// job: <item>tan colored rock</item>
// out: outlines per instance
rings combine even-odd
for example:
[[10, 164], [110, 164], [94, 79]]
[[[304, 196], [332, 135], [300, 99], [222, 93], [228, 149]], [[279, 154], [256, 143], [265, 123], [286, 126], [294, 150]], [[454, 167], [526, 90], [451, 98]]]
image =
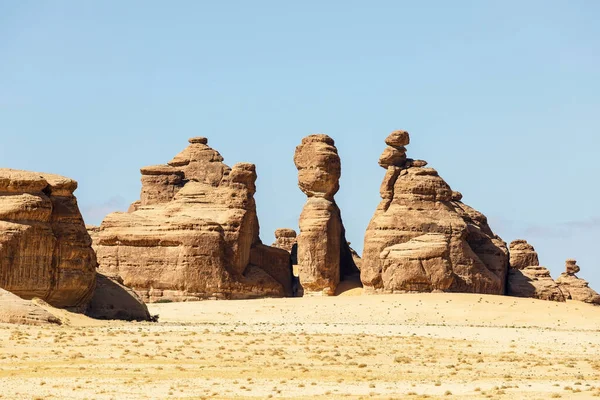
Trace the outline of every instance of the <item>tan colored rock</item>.
[[406, 150], [404, 147], [396, 148], [388, 146], [381, 155], [379, 159], [379, 165], [386, 169], [392, 166], [402, 167], [405, 163], [407, 159], [406, 154]]
[[[222, 156], [209, 146], [206, 138], [192, 138], [189, 145], [166, 165], [142, 168], [142, 189], [140, 201], [134, 203], [128, 213], [114, 213], [107, 216], [96, 234], [96, 248], [101, 272], [121, 278], [124, 285], [133, 289], [146, 301], [152, 302], [161, 300], [182, 301], [209, 298], [243, 298], [285, 295], [289, 281], [279, 282], [290, 270], [289, 262], [284, 266], [283, 257], [289, 258], [285, 252], [271, 252], [260, 246], [259, 227], [254, 199], [256, 175], [255, 165], [247, 163], [238, 163], [231, 168], [224, 164]], [[274, 262], [266, 265], [254, 265], [253, 262]]]
[[29, 300], [25, 300], [5, 290], [0, 289], [0, 323], [7, 323], [27, 325], [61, 324], [60, 319], [33, 302]]
[[511, 296], [533, 298], [545, 300], [564, 302], [565, 298], [557, 283], [553, 280], [547, 268], [539, 266], [539, 262], [538, 255], [533, 246], [529, 244], [526, 240], [519, 239], [512, 242], [509, 247], [510, 255], [510, 265], [507, 282], [507, 294]]
[[566, 271], [559, 276], [556, 280], [556, 282], [567, 299], [575, 300], [597, 305], [600, 305], [600, 295], [590, 287], [588, 282], [582, 279], [578, 278], [575, 274], [580, 271], [580, 267], [576, 265], [576, 261], [572, 259], [568, 259], [566, 262]]
[[294, 160], [298, 173], [299, 187], [308, 197], [299, 220], [300, 233], [297, 239], [298, 250], [297, 255], [299, 280], [305, 295], [313, 294], [334, 295], [339, 281], [358, 272], [345, 237], [345, 233], [339, 209], [333, 199], [339, 188], [339, 179], [341, 175], [341, 162], [334, 141], [329, 136], [320, 134], [305, 137], [296, 149]]
[[7, 169], [0, 169], [0, 287], [26, 300], [37, 297], [56, 307], [67, 308], [85, 308], [93, 293], [95, 285], [96, 258], [73, 192], [77, 187], [77, 181], [57, 175]]
[[290, 253], [291, 253], [294, 246], [297, 242], [297, 234], [295, 230], [291, 229], [284, 228], [280, 228], [275, 231], [275, 241], [272, 245], [272, 247], [283, 249]]
[[152, 319], [146, 305], [136, 293], [125, 286], [119, 277], [109, 277], [102, 274], [98, 273], [94, 294], [86, 311], [86, 315], [95, 319], [114, 320], [137, 321], [151, 321]]
[[512, 268], [521, 269], [525, 268], [529, 266], [539, 266], [539, 260], [538, 255], [533, 246], [529, 244], [526, 240], [519, 239], [514, 241], [510, 243], [509, 249], [510, 255], [510, 265]]
[[[505, 243], [492, 232], [484, 215], [461, 202], [462, 195], [453, 191], [434, 169], [425, 167], [427, 162], [408, 159], [405, 164], [388, 166], [380, 191], [382, 199], [367, 229], [362, 260], [361, 279], [367, 293], [384, 292], [442, 291], [493, 294], [504, 294], [508, 265], [508, 250]], [[409, 143], [408, 133], [402, 133], [403, 140], [386, 140], [387, 144]]]
[[522, 268], [509, 268], [507, 287], [507, 294], [511, 296], [533, 298], [544, 300], [563, 302], [565, 301], [565, 297], [558, 285], [552, 278], [547, 268], [540, 266], [529, 266]]
[[408, 131], [399, 130], [393, 132], [385, 139], [385, 143], [389, 146], [396, 147], [407, 146], [410, 142], [410, 137]]

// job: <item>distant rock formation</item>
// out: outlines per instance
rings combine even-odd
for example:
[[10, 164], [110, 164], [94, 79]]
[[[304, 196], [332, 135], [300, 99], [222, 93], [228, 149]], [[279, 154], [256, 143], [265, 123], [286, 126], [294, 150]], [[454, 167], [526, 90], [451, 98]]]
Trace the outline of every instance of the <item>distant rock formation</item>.
[[333, 139], [326, 135], [318, 134], [305, 137], [295, 151], [294, 161], [298, 171], [298, 187], [309, 197], [302, 211], [299, 222], [300, 232], [297, 239], [298, 249], [298, 270], [300, 281], [305, 295], [317, 294], [334, 295], [340, 280], [358, 274], [359, 270], [353, 262], [352, 255], [345, 237], [345, 231], [338, 206], [333, 198], [339, 189], [339, 181], [341, 174], [341, 162]]
[[295, 230], [286, 228], [280, 228], [275, 231], [275, 241], [271, 246], [278, 248], [288, 251], [290, 253], [292, 252], [293, 248], [297, 243], [297, 234]]
[[552, 278], [548, 269], [539, 265], [538, 255], [534, 248], [525, 240], [515, 240], [509, 245], [510, 259], [510, 266], [507, 283], [507, 294], [512, 296], [534, 298], [545, 300], [564, 302], [565, 297], [558, 285]]
[[387, 170], [380, 191], [382, 199], [367, 229], [365, 237], [361, 274], [361, 278], [366, 292], [425, 292], [438, 291], [492, 294], [504, 294], [508, 265], [508, 250], [505, 243], [492, 232], [484, 215], [461, 202], [462, 195], [452, 190], [433, 168], [426, 168], [428, 162], [406, 158], [406, 146], [411, 142], [407, 131], [394, 131], [385, 141], [387, 145], [378, 163]]
[[77, 181], [58, 175], [8, 169], [0, 169], [0, 287], [26, 300], [37, 297], [56, 307], [65, 308], [84, 309], [91, 298], [95, 289], [96, 258], [73, 192], [77, 187]]
[[101, 272], [120, 277], [125, 285], [132, 288], [146, 301], [152, 302], [162, 300], [179, 301], [212, 298], [246, 298], [270, 296], [284, 296], [291, 285], [289, 255], [286, 251], [262, 245], [259, 236], [259, 227], [254, 199], [256, 175], [255, 165], [247, 163], [239, 163], [230, 168], [223, 161], [223, 157], [209, 146], [206, 138], [191, 138], [187, 147], [167, 164], [142, 168], [142, 187], [140, 200], [132, 204], [128, 213], [114, 213], [107, 216], [97, 231], [93, 232]]
[[580, 272], [580, 267], [576, 264], [576, 260], [572, 259], [568, 259], [566, 262], [566, 271], [559, 276], [556, 280], [557, 283], [567, 299], [575, 300], [597, 305], [600, 305], [600, 295], [591, 288], [589, 287], [589, 283], [586, 281], [577, 277], [576, 273]]
[[25, 300], [5, 290], [0, 289], [0, 323], [7, 323], [27, 325], [61, 324], [60, 319], [33, 302], [29, 300]]

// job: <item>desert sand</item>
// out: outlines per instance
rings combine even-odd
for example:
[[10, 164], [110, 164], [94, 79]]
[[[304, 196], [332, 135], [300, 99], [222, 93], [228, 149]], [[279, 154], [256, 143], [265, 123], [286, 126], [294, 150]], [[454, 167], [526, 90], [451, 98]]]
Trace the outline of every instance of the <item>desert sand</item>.
[[551, 398], [582, 399], [600, 397], [600, 308], [578, 302], [561, 303], [501, 296], [458, 294], [416, 294], [361, 296], [360, 289], [351, 289], [342, 296], [153, 304], [149, 306], [151, 313], [160, 315], [159, 323], [132, 323], [94, 320], [62, 310], [63, 326], [36, 326], [0, 325], [0, 399], [218, 399], [235, 398], [258, 399], [336, 398], [361, 399], [436, 398], [547, 399]]

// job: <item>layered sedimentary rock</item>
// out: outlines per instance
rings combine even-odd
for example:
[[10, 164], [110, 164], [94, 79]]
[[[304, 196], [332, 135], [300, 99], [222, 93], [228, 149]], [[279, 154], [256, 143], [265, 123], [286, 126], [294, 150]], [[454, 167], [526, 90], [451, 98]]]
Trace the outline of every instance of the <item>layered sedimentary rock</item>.
[[295, 151], [294, 161], [298, 171], [298, 187], [309, 197], [302, 211], [299, 222], [300, 232], [297, 239], [298, 251], [298, 275], [305, 294], [316, 294], [333, 295], [340, 280], [358, 273], [345, 237], [345, 232], [339, 209], [333, 197], [339, 189], [339, 181], [341, 174], [341, 162], [333, 139], [326, 135], [318, 134], [305, 137]]
[[115, 213], [108, 215], [94, 234], [100, 270], [108, 275], [120, 277], [124, 285], [132, 288], [146, 301], [169, 300], [173, 301], [196, 300], [206, 298], [242, 298], [285, 295], [290, 273], [289, 254], [283, 250], [262, 246], [259, 237], [259, 227], [254, 199], [256, 175], [255, 165], [247, 163], [239, 163], [230, 168], [223, 161], [223, 157], [209, 146], [206, 138], [191, 138], [187, 147], [166, 165], [142, 168], [142, 188], [140, 200], [132, 204], [128, 213]]
[[380, 189], [381, 201], [367, 229], [365, 238], [361, 272], [361, 278], [366, 292], [422, 292], [439, 291], [493, 294], [504, 294], [508, 265], [508, 250], [505, 243], [491, 230], [484, 215], [461, 202], [462, 195], [454, 190], [440, 177], [435, 169], [426, 167], [428, 162], [406, 158], [406, 147], [410, 141], [408, 131], [395, 131], [386, 140], [387, 146], [378, 163], [387, 170]]
[[557, 283], [553, 280], [548, 269], [539, 265], [538, 255], [533, 246], [524, 240], [515, 240], [509, 245], [510, 259], [510, 267], [507, 282], [507, 294], [512, 296], [534, 298], [545, 300], [564, 302], [565, 298]]
[[559, 276], [556, 281], [566, 298], [593, 304], [600, 305], [600, 295], [590, 287], [588, 282], [577, 277], [576, 274], [580, 271], [580, 267], [576, 265], [576, 260], [568, 259], [566, 262], [566, 271]]
[[297, 234], [295, 230], [286, 228], [281, 228], [276, 230], [274, 234], [275, 236], [275, 241], [271, 246], [285, 250], [291, 253], [293, 248], [297, 243]]
[[90, 300], [95, 286], [96, 258], [73, 192], [77, 187], [77, 181], [57, 175], [7, 169], [0, 169], [0, 287], [24, 299], [40, 298], [55, 307], [72, 308], [84, 308]]
[[61, 324], [60, 320], [40, 306], [29, 300], [25, 300], [5, 290], [0, 289], [0, 323], [8, 323], [30, 325]]

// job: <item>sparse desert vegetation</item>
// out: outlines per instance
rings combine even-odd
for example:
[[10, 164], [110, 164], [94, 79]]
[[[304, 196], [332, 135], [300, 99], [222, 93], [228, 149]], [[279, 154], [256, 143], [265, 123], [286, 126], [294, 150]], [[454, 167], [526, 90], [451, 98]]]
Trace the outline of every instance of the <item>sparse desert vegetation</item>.
[[182, 398], [190, 399], [265, 398], [293, 399], [302, 397], [359, 399], [436, 398], [503, 399], [600, 398], [600, 308], [577, 302], [559, 303], [495, 296], [431, 294], [415, 295], [345, 296], [331, 298], [267, 299], [244, 301], [212, 301], [150, 305], [151, 313], [161, 315], [159, 323], [103, 322], [69, 314], [69, 325], [46, 327], [0, 324], [0, 399], [129, 399]]

